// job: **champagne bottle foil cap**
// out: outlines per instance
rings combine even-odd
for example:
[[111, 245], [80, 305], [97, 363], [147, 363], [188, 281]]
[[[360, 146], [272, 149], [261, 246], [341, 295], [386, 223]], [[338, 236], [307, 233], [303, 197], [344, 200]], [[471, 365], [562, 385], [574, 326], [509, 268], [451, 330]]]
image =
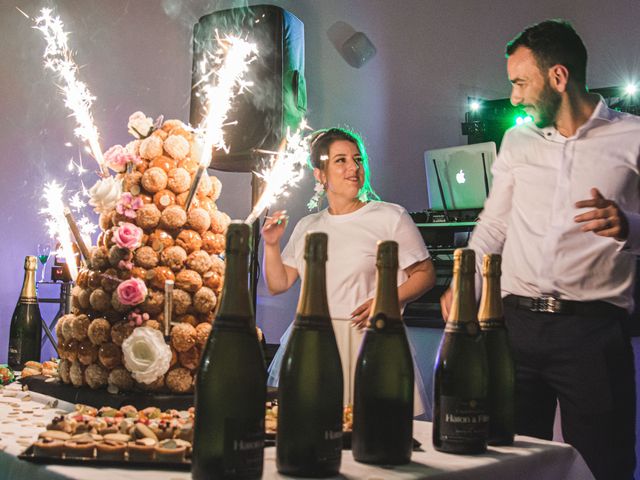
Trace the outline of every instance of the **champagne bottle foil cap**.
[[327, 251], [328, 237], [326, 233], [320, 232], [309, 232], [305, 238], [305, 250], [304, 259], [308, 261], [318, 261], [327, 262]]
[[240, 221], [232, 221], [228, 227], [226, 238], [226, 245], [225, 250], [227, 255], [232, 254], [236, 254], [247, 255], [250, 250], [250, 237], [251, 229], [249, 225]]
[[37, 266], [37, 258], [34, 256], [27, 256], [25, 257], [24, 268], [26, 270], [36, 270]]
[[460, 273], [464, 274], [475, 273], [475, 254], [474, 250], [470, 249], [463, 249], [459, 248], [454, 251], [454, 273]]
[[377, 251], [376, 266], [386, 268], [398, 268], [398, 243], [394, 241], [379, 241], [377, 245]]
[[485, 254], [483, 257], [483, 267], [482, 274], [488, 276], [501, 276], [501, 254]]

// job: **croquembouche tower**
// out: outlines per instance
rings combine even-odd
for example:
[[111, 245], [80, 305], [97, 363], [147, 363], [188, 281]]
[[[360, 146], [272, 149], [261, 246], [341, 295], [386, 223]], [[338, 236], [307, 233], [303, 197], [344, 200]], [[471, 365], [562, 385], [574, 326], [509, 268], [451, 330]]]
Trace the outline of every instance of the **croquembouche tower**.
[[116, 145], [104, 153], [105, 165], [117, 174], [103, 177], [90, 191], [91, 204], [99, 215], [100, 234], [96, 245], [91, 247], [86, 268], [80, 269], [73, 292], [73, 311], [59, 319], [56, 328], [60, 358], [59, 373], [62, 381], [78, 387], [107, 388], [111, 393], [134, 390], [181, 393], [191, 392], [202, 349], [211, 329], [213, 314], [224, 278], [224, 260], [225, 234], [230, 218], [215, 206], [221, 192], [221, 183], [216, 177], [203, 174], [187, 209], [188, 198], [199, 164], [199, 156], [193, 132], [179, 120], [154, 121], [137, 111], [130, 117], [128, 126], [135, 139], [124, 146]]

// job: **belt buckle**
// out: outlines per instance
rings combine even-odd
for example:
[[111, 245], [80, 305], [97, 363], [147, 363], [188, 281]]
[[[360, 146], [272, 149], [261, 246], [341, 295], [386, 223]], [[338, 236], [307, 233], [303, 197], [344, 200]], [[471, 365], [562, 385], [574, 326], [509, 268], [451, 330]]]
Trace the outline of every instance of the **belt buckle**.
[[542, 297], [534, 298], [531, 307], [531, 311], [535, 312], [546, 313], [558, 313], [562, 311], [562, 301], [551, 296], [544, 296]]

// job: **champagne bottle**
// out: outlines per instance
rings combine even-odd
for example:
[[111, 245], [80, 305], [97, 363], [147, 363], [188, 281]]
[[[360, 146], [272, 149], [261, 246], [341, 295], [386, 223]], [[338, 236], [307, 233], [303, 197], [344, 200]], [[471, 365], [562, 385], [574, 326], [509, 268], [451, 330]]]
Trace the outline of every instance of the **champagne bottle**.
[[250, 235], [249, 225], [233, 221], [228, 228], [226, 242], [226, 259], [225, 280], [212, 330], [204, 350], [196, 380], [195, 399], [195, 420], [192, 462], [192, 476], [195, 480], [216, 479], [247, 479], [260, 478], [263, 470], [264, 446], [264, 425], [266, 394], [266, 368], [255, 326], [254, 312], [248, 286], [248, 259]]
[[453, 299], [451, 309], [439, 348], [434, 369], [434, 389], [433, 444], [436, 449], [443, 452], [468, 454], [485, 452], [487, 444], [489, 423], [487, 399], [488, 391], [488, 361], [483, 337], [480, 332], [476, 313], [475, 290], [475, 253], [469, 249], [457, 249], [454, 253], [453, 282]]
[[480, 327], [483, 334], [487, 353], [489, 372], [489, 380], [488, 401], [490, 421], [489, 426], [489, 445], [509, 445], [513, 443], [515, 430], [514, 408], [515, 368], [503, 315], [500, 283], [501, 267], [501, 256], [496, 254], [483, 256], [483, 275], [484, 283], [478, 316]]
[[282, 474], [307, 477], [326, 477], [336, 475], [340, 469], [342, 442], [343, 393], [343, 377], [341, 363], [329, 312], [327, 299], [325, 265], [327, 258], [327, 237], [326, 233], [308, 233], [305, 240], [305, 273], [295, 321], [290, 338], [283, 357], [279, 380], [279, 402], [276, 453], [277, 469]]
[[368, 326], [359, 354], [356, 366], [355, 383], [354, 419], [352, 439], [352, 448], [354, 459], [360, 462], [378, 464], [404, 464], [410, 462], [412, 447], [414, 387], [414, 374], [412, 356], [401, 316], [397, 286], [398, 258], [398, 244], [393, 241], [378, 242], [377, 259], [377, 286]]
[[27, 360], [40, 361], [41, 349], [42, 319], [36, 295], [36, 284], [35, 277], [37, 265], [37, 260], [35, 256], [26, 256], [24, 264], [25, 273], [21, 293], [11, 319], [8, 358], [8, 364], [14, 369], [22, 369]]

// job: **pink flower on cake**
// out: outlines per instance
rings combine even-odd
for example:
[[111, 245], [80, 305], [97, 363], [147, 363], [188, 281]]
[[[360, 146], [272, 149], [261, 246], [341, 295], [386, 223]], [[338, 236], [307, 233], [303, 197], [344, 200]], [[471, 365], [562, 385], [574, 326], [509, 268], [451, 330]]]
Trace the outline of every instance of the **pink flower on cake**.
[[132, 250], [140, 246], [142, 242], [143, 230], [132, 223], [122, 222], [113, 235], [113, 239], [117, 246], [121, 248]]
[[144, 282], [137, 278], [132, 278], [122, 282], [117, 288], [118, 301], [124, 305], [136, 305], [141, 303], [145, 300], [147, 293], [147, 288]]
[[116, 205], [116, 210], [118, 214], [124, 215], [129, 218], [136, 218], [136, 210], [140, 209], [143, 205], [143, 202], [141, 198], [137, 196], [133, 196], [130, 192], [125, 192], [120, 198], [120, 199]]
[[148, 321], [150, 317], [148, 313], [141, 313], [138, 309], [133, 310], [135, 311], [130, 312], [128, 316], [129, 324], [134, 327], [142, 325], [144, 321]]
[[114, 171], [120, 173], [125, 171], [128, 163], [138, 164], [142, 160], [135, 155], [130, 153], [128, 149], [120, 145], [114, 145], [104, 153], [104, 156], [106, 165]]

